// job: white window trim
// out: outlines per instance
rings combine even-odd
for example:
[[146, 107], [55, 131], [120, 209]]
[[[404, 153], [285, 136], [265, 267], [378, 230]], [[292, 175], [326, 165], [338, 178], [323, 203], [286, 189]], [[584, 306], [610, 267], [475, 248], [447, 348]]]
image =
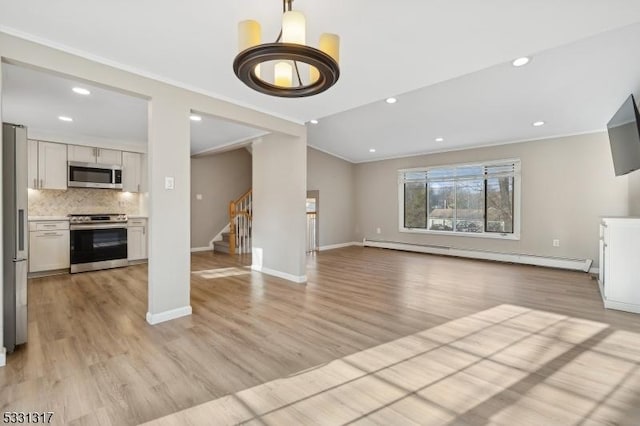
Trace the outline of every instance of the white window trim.
[[[508, 240], [520, 240], [521, 236], [521, 201], [522, 197], [521, 180], [521, 160], [517, 158], [497, 160], [478, 162], [450, 164], [415, 168], [403, 169], [398, 170], [398, 216], [399, 232], [421, 234], [448, 236], [497, 239]], [[514, 162], [514, 233], [492, 233], [488, 232], [476, 233], [472, 233], [449, 231], [436, 231], [419, 228], [404, 228], [404, 174], [408, 172], [428, 171], [434, 169], [451, 168], [469, 166], [487, 166], [503, 164]]]

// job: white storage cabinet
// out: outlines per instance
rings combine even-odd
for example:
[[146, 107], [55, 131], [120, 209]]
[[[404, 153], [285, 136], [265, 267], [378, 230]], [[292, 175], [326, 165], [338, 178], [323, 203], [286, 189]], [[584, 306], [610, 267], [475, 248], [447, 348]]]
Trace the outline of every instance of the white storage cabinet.
[[70, 268], [70, 246], [69, 221], [31, 221], [29, 224], [29, 273], [51, 271]]
[[136, 261], [148, 259], [147, 248], [147, 220], [144, 218], [134, 218], [128, 220], [127, 229], [127, 239], [128, 261]]
[[600, 248], [599, 281], [602, 297], [606, 308], [621, 310], [631, 312], [640, 313], [640, 267], [637, 260], [640, 249], [640, 218], [621, 218], [603, 218], [600, 227]]

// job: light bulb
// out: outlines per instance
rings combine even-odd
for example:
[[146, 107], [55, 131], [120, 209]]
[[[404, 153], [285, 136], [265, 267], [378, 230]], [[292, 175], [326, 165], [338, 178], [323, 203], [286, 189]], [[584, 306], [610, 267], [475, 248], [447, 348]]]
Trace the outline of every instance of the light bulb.
[[274, 71], [274, 85], [282, 87], [291, 87], [293, 78], [293, 69], [292, 65], [286, 62], [280, 62], [275, 64]]

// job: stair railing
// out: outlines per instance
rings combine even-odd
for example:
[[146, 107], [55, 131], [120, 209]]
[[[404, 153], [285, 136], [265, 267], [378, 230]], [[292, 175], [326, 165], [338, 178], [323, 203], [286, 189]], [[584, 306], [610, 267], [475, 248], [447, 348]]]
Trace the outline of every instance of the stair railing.
[[247, 253], [251, 250], [252, 217], [252, 190], [250, 189], [236, 200], [229, 203], [229, 253], [234, 256], [237, 253]]

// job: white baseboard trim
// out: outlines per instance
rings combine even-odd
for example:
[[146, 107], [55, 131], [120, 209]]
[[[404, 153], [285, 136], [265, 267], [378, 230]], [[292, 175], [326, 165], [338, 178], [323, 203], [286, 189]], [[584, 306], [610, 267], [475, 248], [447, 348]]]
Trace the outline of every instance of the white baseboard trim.
[[307, 275], [297, 276], [283, 272], [263, 267], [256, 265], [252, 265], [251, 268], [252, 270], [280, 278], [297, 283], [306, 283], [307, 279]]
[[621, 302], [611, 301], [604, 298], [604, 304], [605, 308], [617, 310], [634, 313], [640, 313], [640, 305]]
[[190, 250], [192, 253], [195, 252], [212, 251], [213, 249], [212, 245], [211, 247], [206, 246], [208, 247], [195, 247], [190, 249]]
[[230, 224], [228, 223], [227, 223], [224, 228], [217, 233], [209, 242], [209, 246], [213, 248], [214, 243], [217, 241], [221, 241], [222, 239], [222, 234], [226, 232], [229, 232], [230, 228]]
[[593, 274], [598, 275], [599, 273], [599, 268], [593, 267], [591, 267], [588, 272], [589, 274]]
[[0, 349], [0, 367], [2, 367], [6, 365], [6, 348], [2, 347]]
[[612, 309], [617, 310], [634, 313], [640, 313], [640, 305], [614, 301], [609, 300], [605, 297], [602, 283], [598, 280], [599, 289], [603, 302], [605, 309]]
[[171, 320], [182, 317], [187, 316], [192, 314], [192, 308], [191, 305], [179, 308], [154, 314], [147, 312], [146, 319], [149, 324], [154, 325]]
[[592, 259], [578, 259], [558, 258], [512, 253], [504, 253], [478, 250], [468, 249], [461, 249], [444, 246], [421, 245], [405, 243], [382, 241], [364, 240], [364, 246], [369, 247], [374, 247], [417, 252], [423, 253], [445, 255], [478, 259], [525, 264], [539, 266], [575, 270], [586, 272], [590, 270], [592, 263]]
[[322, 246], [318, 247], [318, 250], [321, 251], [329, 250], [347, 247], [352, 246], [361, 246], [364, 244], [361, 242], [347, 242], [345, 243], [341, 243], [329, 245]]

